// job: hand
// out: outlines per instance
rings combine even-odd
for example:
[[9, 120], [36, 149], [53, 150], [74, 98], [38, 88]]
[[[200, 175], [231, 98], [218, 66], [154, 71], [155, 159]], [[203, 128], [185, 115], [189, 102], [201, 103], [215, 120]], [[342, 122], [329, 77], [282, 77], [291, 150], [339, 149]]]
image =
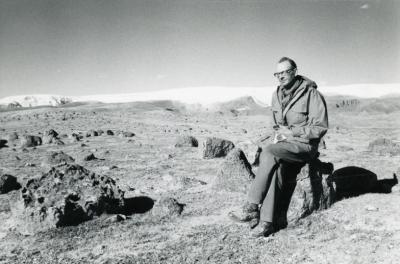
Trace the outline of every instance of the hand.
[[285, 136], [287, 138], [293, 137], [293, 132], [286, 126], [280, 126], [276, 128], [275, 131], [276, 134]]

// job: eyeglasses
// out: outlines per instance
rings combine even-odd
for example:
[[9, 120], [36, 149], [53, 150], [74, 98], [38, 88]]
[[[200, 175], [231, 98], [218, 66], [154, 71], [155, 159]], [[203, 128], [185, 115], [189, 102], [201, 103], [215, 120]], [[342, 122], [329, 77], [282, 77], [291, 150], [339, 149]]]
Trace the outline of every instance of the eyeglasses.
[[297, 69], [295, 68], [291, 69], [290, 69], [283, 71], [274, 73], [273, 75], [276, 77], [278, 77], [285, 74], [287, 75], [292, 73]]

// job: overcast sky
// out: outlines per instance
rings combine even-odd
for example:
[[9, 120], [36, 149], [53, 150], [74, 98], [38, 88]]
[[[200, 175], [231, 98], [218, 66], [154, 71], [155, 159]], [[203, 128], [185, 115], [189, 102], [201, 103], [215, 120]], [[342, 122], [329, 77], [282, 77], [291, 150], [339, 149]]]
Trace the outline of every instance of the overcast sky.
[[134, 92], [193, 86], [269, 86], [276, 85], [273, 75], [276, 61], [282, 56], [292, 57], [298, 64], [300, 73], [316, 81], [321, 86], [360, 83], [400, 83], [400, 1], [375, 1], [313, 0], [296, 1], [218, 0], [144, 1], [100, 0], [0, 0], [0, 97], [12, 95], [44, 93], [68, 95], [77, 95]]

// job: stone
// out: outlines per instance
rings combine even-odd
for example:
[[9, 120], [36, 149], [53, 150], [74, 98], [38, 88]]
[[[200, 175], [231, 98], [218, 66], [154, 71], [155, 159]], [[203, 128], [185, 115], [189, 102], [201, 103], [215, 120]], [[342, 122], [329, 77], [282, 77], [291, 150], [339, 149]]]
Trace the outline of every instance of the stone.
[[72, 133], [72, 134], [68, 136], [70, 140], [71, 143], [77, 142], [81, 140], [81, 136], [75, 133]]
[[[336, 191], [332, 181], [333, 164], [322, 162], [317, 159], [310, 163], [305, 165], [297, 176], [296, 185], [289, 205], [288, 202], [287, 197], [281, 199], [281, 202], [278, 207], [279, 209], [277, 214], [278, 222], [280, 221], [287, 222], [287, 218], [291, 222], [295, 222], [309, 215], [315, 211], [323, 210], [329, 208], [336, 200]], [[287, 193], [291, 188], [289, 184], [283, 186], [283, 193]], [[288, 205], [287, 215], [284, 213]]]
[[124, 131], [119, 131], [118, 134], [118, 136], [123, 137], [132, 137], [136, 135], [132, 132]]
[[95, 160], [98, 158], [92, 153], [91, 153], [87, 155], [83, 158], [84, 161], [88, 161]]
[[23, 233], [34, 233], [52, 228], [75, 225], [91, 219], [104, 213], [115, 214], [120, 213], [124, 211], [124, 192], [118, 187], [113, 179], [109, 177], [96, 174], [77, 164], [70, 164], [56, 168], [51, 168], [48, 172], [37, 178], [30, 179], [13, 200], [11, 204], [11, 208], [12, 216], [15, 221], [17, 230]]
[[206, 139], [206, 140], [203, 144], [202, 157], [205, 159], [209, 159], [213, 158], [224, 157], [235, 147], [233, 143], [231, 141], [218, 138], [214, 137], [210, 137]]
[[337, 199], [352, 197], [371, 192], [376, 188], [378, 181], [376, 174], [366, 169], [360, 167], [352, 166], [348, 166], [339, 169], [333, 172], [332, 180], [335, 185], [337, 195]]
[[86, 137], [93, 137], [98, 136], [98, 132], [92, 129], [92, 130], [87, 131], [86, 133]]
[[75, 160], [70, 156], [61, 151], [51, 151], [51, 152], [47, 154], [45, 158], [45, 162], [47, 165], [54, 166], [69, 164], [71, 164], [75, 162]]
[[29, 135], [25, 135], [21, 140], [21, 147], [34, 147], [40, 145], [42, 145], [42, 138], [38, 136]]
[[220, 169], [213, 183], [213, 189], [218, 190], [222, 190], [236, 192], [241, 192], [246, 193], [248, 187], [255, 176], [249, 163], [244, 153], [241, 149], [236, 148], [229, 152], [229, 153], [224, 160]]
[[106, 130], [106, 134], [108, 135], [112, 135], [110, 136], [114, 135], [114, 132], [111, 130]]
[[4, 194], [14, 190], [17, 190], [21, 188], [21, 186], [18, 182], [16, 177], [8, 174], [4, 174], [0, 176], [0, 194]]
[[[52, 129], [45, 131], [43, 135], [43, 144], [56, 144], [60, 145], [64, 144], [58, 137], [59, 134], [54, 130]], [[61, 142], [63, 143], [60, 143]]]
[[176, 139], [175, 147], [198, 147], [198, 141], [195, 137], [191, 136], [181, 136]]
[[154, 206], [151, 211], [153, 216], [156, 216], [162, 218], [167, 217], [165, 218], [171, 217], [175, 217], [181, 215], [185, 205], [180, 203], [175, 199], [170, 197], [164, 197], [155, 202]]

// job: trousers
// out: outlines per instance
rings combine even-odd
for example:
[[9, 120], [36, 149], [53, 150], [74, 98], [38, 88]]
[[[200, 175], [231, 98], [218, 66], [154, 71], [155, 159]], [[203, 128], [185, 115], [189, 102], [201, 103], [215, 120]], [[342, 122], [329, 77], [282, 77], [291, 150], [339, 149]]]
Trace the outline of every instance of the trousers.
[[278, 210], [286, 213], [290, 203], [290, 199], [295, 188], [297, 175], [303, 166], [313, 158], [314, 150], [310, 145], [303, 143], [296, 143], [284, 141], [274, 144], [270, 144], [262, 148], [259, 167], [256, 172], [256, 176], [251, 185], [248, 194], [248, 202], [256, 204], [261, 204], [260, 215], [260, 221], [272, 222], [276, 219]]

